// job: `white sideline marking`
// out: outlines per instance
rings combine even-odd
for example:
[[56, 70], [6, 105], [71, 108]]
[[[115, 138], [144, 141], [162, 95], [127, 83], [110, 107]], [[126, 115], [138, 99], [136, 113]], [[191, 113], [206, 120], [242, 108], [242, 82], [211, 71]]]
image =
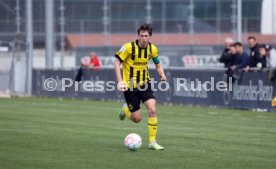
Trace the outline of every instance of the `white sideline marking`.
[[[94, 130], [90, 130], [92, 129], [96, 129], [93, 127], [88, 127], [86, 128], [51, 128], [53, 129], [47, 128], [1, 128], [0, 131], [5, 131], [22, 132], [41, 132], [45, 131], [43, 132], [56, 131], [67, 131], [82, 130], [86, 130], [91, 131], [100, 132], [102, 131]], [[137, 128], [133, 127], [104, 127], [107, 128], [119, 130], [135, 130], [133, 129], [137, 130]]]
[[[68, 107], [68, 105], [67, 104], [57, 103], [44, 103], [28, 102], [16, 102], [16, 104], [22, 104], [29, 105], [48, 106], [55, 106], [64, 107]], [[114, 110], [114, 107], [110, 107], [104, 106], [105, 107], [94, 105], [89, 105], [81, 107], [84, 108], [89, 108], [93, 107], [94, 109], [94, 107], [106, 110]], [[118, 107], [118, 112], [121, 107], [120, 104]]]
[[220, 114], [218, 112], [209, 112], [207, 113], [213, 115]]

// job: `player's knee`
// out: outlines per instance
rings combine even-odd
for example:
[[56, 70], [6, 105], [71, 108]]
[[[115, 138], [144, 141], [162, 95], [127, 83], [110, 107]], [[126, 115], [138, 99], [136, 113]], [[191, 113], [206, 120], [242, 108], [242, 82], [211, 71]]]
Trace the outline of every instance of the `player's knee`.
[[148, 112], [150, 117], [156, 116], [156, 108], [148, 108]]
[[132, 117], [132, 121], [136, 123], [139, 123], [141, 121], [141, 117]]
[[139, 123], [141, 120], [141, 113], [138, 109], [138, 111], [132, 113], [131, 120], [136, 123]]
[[133, 114], [131, 119], [132, 119], [133, 122], [138, 123], [141, 121], [141, 115], [136, 113], [137, 114]]

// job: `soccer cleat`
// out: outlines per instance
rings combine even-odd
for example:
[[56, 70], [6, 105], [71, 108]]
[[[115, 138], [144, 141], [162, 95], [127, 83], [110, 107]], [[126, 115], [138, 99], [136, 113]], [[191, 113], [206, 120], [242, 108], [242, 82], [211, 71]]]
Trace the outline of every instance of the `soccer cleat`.
[[155, 141], [153, 143], [149, 144], [149, 149], [158, 150], [165, 150], [163, 149], [165, 148], [160, 145]]
[[124, 120], [126, 116], [126, 114], [124, 110], [127, 106], [127, 104], [123, 104], [123, 105], [119, 113], [119, 118], [120, 120]]

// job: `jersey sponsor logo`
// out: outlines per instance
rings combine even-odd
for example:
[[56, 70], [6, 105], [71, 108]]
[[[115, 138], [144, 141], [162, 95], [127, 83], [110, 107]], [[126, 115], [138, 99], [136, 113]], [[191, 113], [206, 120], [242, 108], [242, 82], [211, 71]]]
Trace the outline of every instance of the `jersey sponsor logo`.
[[134, 64], [132, 65], [139, 66], [144, 66], [148, 64], [148, 62], [134, 62]]

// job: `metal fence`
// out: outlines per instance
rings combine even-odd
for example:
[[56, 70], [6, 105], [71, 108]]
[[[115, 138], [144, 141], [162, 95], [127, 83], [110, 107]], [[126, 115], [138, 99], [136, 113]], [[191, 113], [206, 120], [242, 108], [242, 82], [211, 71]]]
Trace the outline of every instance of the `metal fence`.
[[[242, 24], [242, 33], [248, 34], [253, 33], [263, 33], [265, 28], [269, 27], [270, 33], [275, 35], [276, 24], [272, 21], [276, 19], [266, 16], [269, 10], [275, 17], [275, 11], [276, 1], [272, 0], [134, 0], [130, 1], [122, 0], [55, 0], [54, 4], [55, 28], [56, 36], [59, 36], [64, 29], [66, 34], [75, 33], [87, 34], [88, 33], [108, 34], [117, 33], [134, 33], [140, 23], [149, 22], [153, 24], [155, 33], [187, 33], [191, 34], [210, 33], [215, 33], [218, 35], [225, 33], [232, 33], [237, 34], [237, 26], [239, 22]], [[0, 37], [14, 32], [24, 34], [25, 30], [25, 0], [0, 0], [0, 21], [1, 25], [0, 32]], [[33, 14], [35, 42], [43, 43], [43, 38], [45, 31], [45, 0], [33, 0]], [[242, 17], [240, 21], [238, 19], [238, 2], [241, 2]], [[272, 24], [265, 24], [268, 22]]]
[[26, 64], [27, 66], [26, 57], [26, 47], [25, 43], [17, 41], [13, 40], [15, 41], [0, 41], [0, 96], [22, 95], [26, 95], [26, 72]]

